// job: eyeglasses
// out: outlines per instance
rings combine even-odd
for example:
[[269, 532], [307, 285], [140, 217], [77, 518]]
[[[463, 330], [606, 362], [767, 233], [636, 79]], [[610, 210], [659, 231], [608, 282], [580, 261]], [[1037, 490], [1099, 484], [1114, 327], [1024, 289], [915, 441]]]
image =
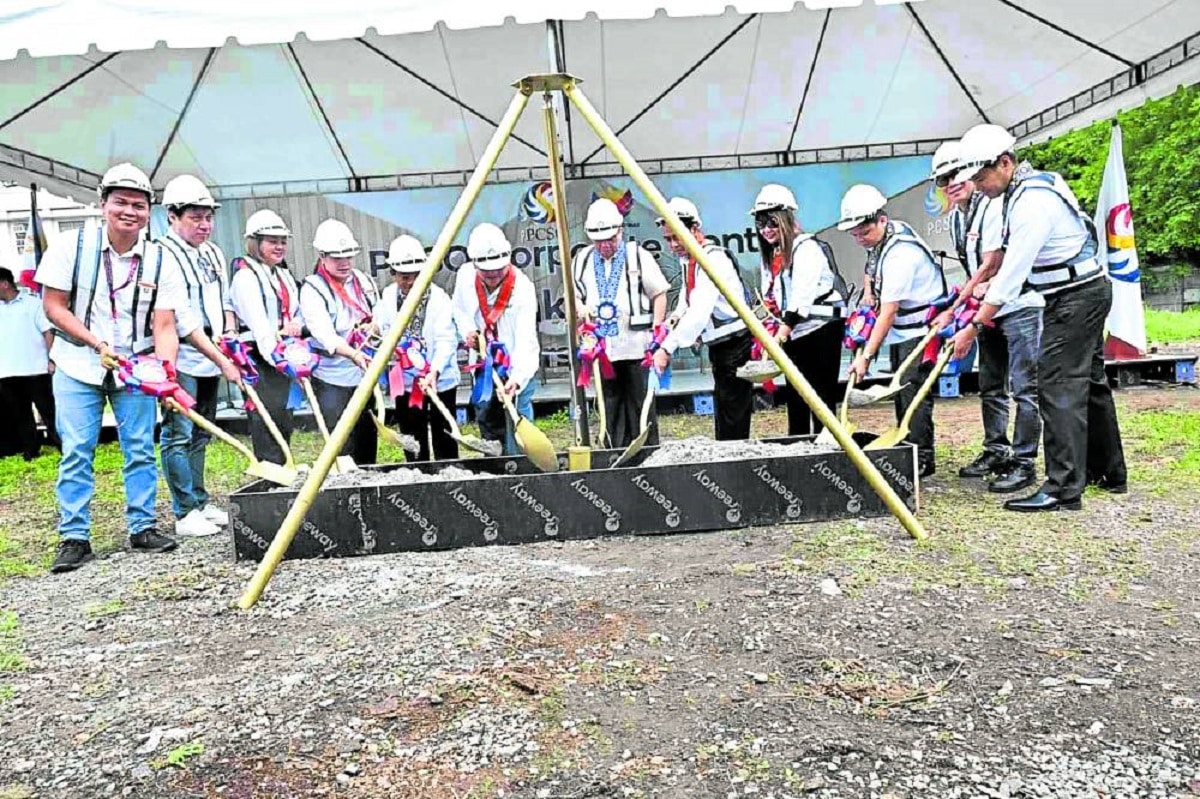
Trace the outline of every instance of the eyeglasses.
[[768, 216], [755, 217], [755, 226], [757, 230], [778, 229], [779, 226], [777, 221], [773, 218]]
[[951, 182], [952, 172], [938, 176], [935, 180], [935, 184], [937, 188], [946, 188]]

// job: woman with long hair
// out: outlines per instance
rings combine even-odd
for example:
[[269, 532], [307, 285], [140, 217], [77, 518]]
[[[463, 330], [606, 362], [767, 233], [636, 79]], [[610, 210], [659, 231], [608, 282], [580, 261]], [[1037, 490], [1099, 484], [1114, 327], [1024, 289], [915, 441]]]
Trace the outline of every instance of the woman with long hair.
[[[838, 272], [831, 248], [813, 235], [804, 233], [796, 216], [798, 208], [793, 192], [781, 185], [768, 183], [759, 193], [752, 209], [762, 257], [760, 280], [764, 307], [777, 322], [776, 339], [825, 404], [832, 410], [837, 402], [843, 331], [842, 310], [845, 306], [847, 289]], [[806, 435], [819, 433], [823, 427], [797, 392], [789, 385], [782, 390], [787, 406], [789, 435]]]

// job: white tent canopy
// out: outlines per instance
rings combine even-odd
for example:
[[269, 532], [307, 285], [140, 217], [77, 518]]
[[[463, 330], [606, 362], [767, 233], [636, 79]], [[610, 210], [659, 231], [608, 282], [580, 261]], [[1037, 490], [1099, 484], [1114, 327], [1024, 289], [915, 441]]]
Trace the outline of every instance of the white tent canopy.
[[[1168, 0], [1098, 4], [1089, 0], [925, 0], [916, 3], [742, 1], [734, 7], [708, 0], [498, 1], [486, 3], [362, 0], [352, 4], [312, 0], [212, 0], [194, 7], [155, 0], [7, 0], [0, 25], [0, 179], [33, 181], [75, 196], [92, 189], [108, 164], [128, 159], [149, 171], [156, 186], [183, 172], [198, 174], [223, 197], [375, 190], [463, 183], [513, 95], [512, 82], [524, 75], [560, 68], [581, 78], [584, 91], [648, 171], [686, 171], [859, 159], [926, 152], [983, 119], [1010, 127], [1025, 141], [1038, 140], [1200, 80], [1200, 1]], [[546, 174], [542, 124], [535, 100], [501, 159], [495, 180], [529, 180]], [[620, 173], [593, 133], [566, 112], [563, 134], [569, 177]]]

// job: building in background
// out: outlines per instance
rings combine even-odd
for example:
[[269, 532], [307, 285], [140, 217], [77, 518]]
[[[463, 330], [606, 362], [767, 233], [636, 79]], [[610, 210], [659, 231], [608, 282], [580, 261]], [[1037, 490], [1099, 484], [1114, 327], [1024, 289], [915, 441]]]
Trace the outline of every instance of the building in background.
[[[28, 186], [18, 185], [0, 186], [0, 264], [18, 273], [22, 269], [25, 237], [29, 230], [30, 216], [30, 190]], [[83, 227], [87, 219], [99, 219], [101, 215], [98, 206], [85, 204], [55, 195], [40, 189], [37, 198], [38, 212], [44, 226], [47, 240], [51, 242], [61, 234], [73, 232]]]

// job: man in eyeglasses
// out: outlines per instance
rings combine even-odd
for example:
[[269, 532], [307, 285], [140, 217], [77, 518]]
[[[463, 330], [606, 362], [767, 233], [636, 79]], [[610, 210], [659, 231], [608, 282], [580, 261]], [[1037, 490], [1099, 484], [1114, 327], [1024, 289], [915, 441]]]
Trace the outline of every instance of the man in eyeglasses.
[[[166, 183], [161, 203], [167, 208], [170, 231], [158, 241], [169, 260], [173, 260], [181, 273], [187, 293], [187, 304], [177, 311], [177, 331], [182, 338], [189, 331], [197, 331], [196, 342], [180, 341], [177, 369], [179, 385], [198, 401], [194, 410], [211, 421], [216, 421], [217, 396], [222, 373], [231, 383], [239, 380], [239, 371], [212, 343], [227, 331], [236, 332], [236, 321], [228, 305], [228, 279], [224, 254], [210, 241], [217, 204], [204, 184], [192, 175], [181, 175]], [[160, 456], [176, 519], [175, 534], [186, 537], [216, 535], [229, 521], [226, 513], [210, 501], [204, 478], [206, 448], [211, 437], [182, 414], [169, 412], [164, 418], [160, 440]]]
[[1116, 413], [1104, 370], [1103, 347], [1104, 322], [1111, 307], [1112, 289], [1098, 254], [1098, 239], [1094, 224], [1060, 174], [1040, 172], [1015, 157], [1016, 138], [1002, 127], [988, 124], [974, 127], [961, 139], [963, 166], [956, 180], [970, 180], [991, 199], [1003, 198], [1002, 239], [1004, 262], [991, 282], [973, 323], [955, 336], [956, 357], [969, 350], [978, 332], [1030, 288], [1042, 295], [1045, 304], [1038, 367], [1039, 405], [1044, 427], [1046, 480], [1035, 494], [1004, 503], [1007, 510], [1031, 512], [1081, 509], [1081, 496], [1088, 481], [1118, 494], [1127, 491], [1127, 474]]
[[[1037, 362], [1041, 336], [1043, 297], [1028, 286], [994, 315], [993, 324], [978, 335], [979, 386], [984, 434], [984, 451], [969, 464], [959, 469], [960, 478], [984, 478], [997, 475], [988, 485], [989, 492], [1004, 493], [1027, 488], [1036, 481], [1035, 463], [1042, 430], [1038, 404]], [[967, 180], [959, 180], [958, 175], [963, 166], [959, 141], [944, 143], [933, 155], [932, 178], [954, 206], [950, 216], [951, 238], [969, 279], [954, 307], [962, 305], [969, 296], [982, 300], [1003, 259], [1001, 226], [1002, 202], [994, 202]], [[1015, 423], [1011, 442], [1008, 435], [1010, 390], [1016, 402]], [[939, 318], [938, 325], [948, 324], [953, 308]]]
[[[668, 283], [653, 255], [634, 242], [624, 240], [624, 218], [614, 201], [599, 197], [589, 207], [585, 221], [585, 233], [592, 242], [575, 256], [573, 268], [579, 316], [590, 318], [597, 326], [596, 334], [603, 338], [607, 355], [613, 366], [613, 377], [601, 377], [609, 446], [620, 449], [627, 447], [641, 432], [641, 409], [647, 393], [647, 374], [641, 365], [653, 328], [662, 323], [666, 314]], [[657, 418], [652, 404], [647, 422], [649, 431], [645, 444], [658, 445]]]

